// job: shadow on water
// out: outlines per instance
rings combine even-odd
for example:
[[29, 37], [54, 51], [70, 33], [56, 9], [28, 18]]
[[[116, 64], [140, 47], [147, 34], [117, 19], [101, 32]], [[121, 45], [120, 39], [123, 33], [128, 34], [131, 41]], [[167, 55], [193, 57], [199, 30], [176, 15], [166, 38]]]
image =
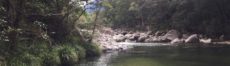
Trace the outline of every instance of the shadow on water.
[[134, 45], [133, 48], [126, 50], [127, 51], [116, 52], [104, 54], [101, 57], [88, 59], [84, 61], [83, 61], [77, 66], [230, 66], [230, 48], [229, 46], [215, 45], [206, 46], [198, 44], [184, 45], [172, 45], [152, 45], [144, 44], [142, 45]]

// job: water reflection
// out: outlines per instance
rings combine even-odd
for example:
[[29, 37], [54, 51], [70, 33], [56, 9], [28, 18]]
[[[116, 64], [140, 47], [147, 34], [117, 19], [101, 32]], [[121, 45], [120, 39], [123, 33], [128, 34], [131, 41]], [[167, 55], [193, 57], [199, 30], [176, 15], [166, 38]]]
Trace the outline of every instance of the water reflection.
[[133, 43], [133, 48], [130, 49], [125, 51], [119, 52], [115, 52], [104, 54], [100, 57], [92, 59], [89, 59], [83, 62], [81, 62], [79, 66], [230, 66], [230, 50], [229, 46], [225, 46], [217, 47], [218, 46], [212, 47], [205, 47], [197, 46], [199, 47], [191, 46], [175, 46], [155, 44], [140, 44], [134, 45]]
[[93, 58], [93, 61], [91, 57], [91, 59], [87, 59], [84, 61], [83, 61], [78, 65], [76, 66], [110, 66], [108, 65], [112, 59], [117, 57], [119, 52], [110, 52], [112, 53], [107, 53], [103, 54], [99, 57], [97, 58]]

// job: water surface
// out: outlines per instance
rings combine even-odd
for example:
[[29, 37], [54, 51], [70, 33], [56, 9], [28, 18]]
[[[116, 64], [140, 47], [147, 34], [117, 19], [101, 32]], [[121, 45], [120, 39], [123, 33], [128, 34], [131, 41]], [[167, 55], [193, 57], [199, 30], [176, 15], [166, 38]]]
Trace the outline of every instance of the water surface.
[[175, 46], [152, 44], [143, 44], [141, 45], [139, 44], [128, 50], [119, 52], [115, 52], [104, 54], [100, 57], [87, 59], [81, 62], [80, 63], [78, 66], [230, 66], [230, 48], [225, 46], [221, 47], [197, 47], [179, 46]]

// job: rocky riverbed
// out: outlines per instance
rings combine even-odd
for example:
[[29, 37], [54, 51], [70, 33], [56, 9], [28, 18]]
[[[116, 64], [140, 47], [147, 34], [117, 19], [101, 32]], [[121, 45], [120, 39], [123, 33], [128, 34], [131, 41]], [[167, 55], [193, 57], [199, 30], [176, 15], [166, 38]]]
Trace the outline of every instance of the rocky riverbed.
[[165, 43], [174, 44], [191, 43], [195, 43], [210, 44], [215, 43], [217, 44], [224, 43], [220, 40], [222, 39], [214, 39], [216, 40], [209, 38], [201, 36], [203, 35], [197, 34], [182, 34], [176, 30], [173, 30], [173, 29], [166, 32], [159, 31], [155, 32], [148, 31], [144, 32], [140, 32], [138, 31], [134, 32], [128, 31], [117, 31], [113, 30], [110, 28], [103, 28], [102, 30], [98, 30], [97, 32], [97, 36], [95, 38], [94, 42], [95, 42], [105, 51], [117, 51], [124, 50], [129, 48], [127, 44], [126, 46], [126, 43]]

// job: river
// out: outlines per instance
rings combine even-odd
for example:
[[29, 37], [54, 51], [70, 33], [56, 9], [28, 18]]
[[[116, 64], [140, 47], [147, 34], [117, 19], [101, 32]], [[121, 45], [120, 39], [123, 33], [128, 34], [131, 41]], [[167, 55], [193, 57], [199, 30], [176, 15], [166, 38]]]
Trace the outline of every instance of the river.
[[89, 58], [84, 60], [80, 62], [77, 66], [230, 66], [230, 48], [227, 46], [217, 47], [213, 47], [187, 46], [173, 46], [166, 44], [152, 43], [148, 43], [146, 44], [133, 44], [132, 48], [129, 49], [124, 51], [114, 52], [102, 54], [100, 57]]

